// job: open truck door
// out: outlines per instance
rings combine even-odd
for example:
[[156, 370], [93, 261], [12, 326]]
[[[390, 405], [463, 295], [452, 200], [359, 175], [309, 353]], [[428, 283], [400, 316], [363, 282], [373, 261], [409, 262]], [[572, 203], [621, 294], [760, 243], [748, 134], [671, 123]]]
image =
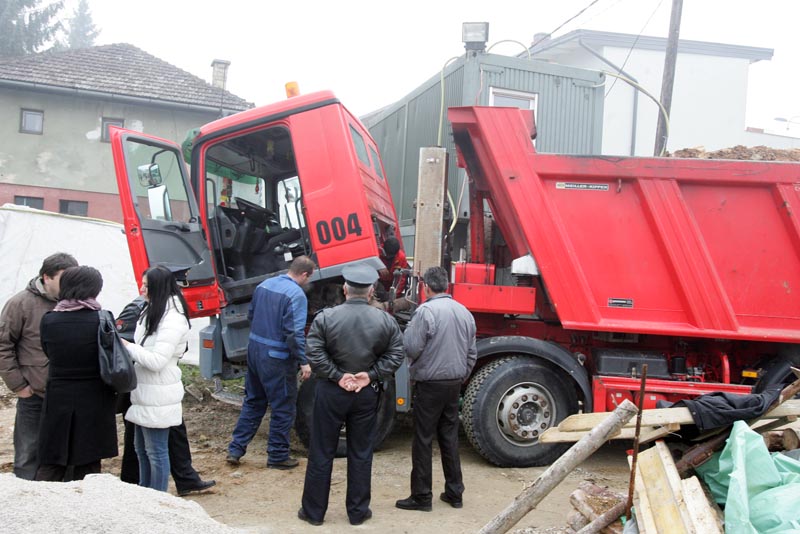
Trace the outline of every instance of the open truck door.
[[152, 265], [161, 264], [188, 267], [188, 286], [182, 289], [192, 318], [216, 315], [220, 310], [220, 297], [211, 253], [202, 219], [178, 145], [162, 139], [115, 127], [111, 132], [111, 142], [125, 230], [137, 283], [140, 285], [142, 272]]

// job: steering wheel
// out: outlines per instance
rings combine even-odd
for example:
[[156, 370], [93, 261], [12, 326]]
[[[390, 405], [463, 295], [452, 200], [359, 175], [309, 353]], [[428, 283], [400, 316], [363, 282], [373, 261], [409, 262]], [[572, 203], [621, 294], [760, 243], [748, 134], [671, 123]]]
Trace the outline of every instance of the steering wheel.
[[237, 207], [244, 212], [245, 217], [255, 222], [258, 227], [265, 227], [269, 221], [277, 220], [276, 214], [272, 211], [266, 208], [240, 197], [234, 197]]

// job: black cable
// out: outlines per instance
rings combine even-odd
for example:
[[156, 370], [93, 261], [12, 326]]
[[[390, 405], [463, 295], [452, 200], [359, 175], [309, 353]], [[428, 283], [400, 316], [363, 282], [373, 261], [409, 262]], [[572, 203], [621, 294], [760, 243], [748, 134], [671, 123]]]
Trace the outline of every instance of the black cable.
[[[659, 0], [659, 1], [655, 8], [647, 20], [637, 36], [628, 52], [624, 61], [622, 65], [618, 70], [619, 74], [623, 74], [624, 69], [629, 59], [639, 40], [646, 28], [649, 24], [655, 14], [661, 6], [664, 0]], [[618, 79], [619, 78], [615, 78], [611, 86], [606, 93], [604, 97], [608, 97], [610, 93], [613, 89]]]
[[537, 41], [533, 43], [530, 48], [534, 48], [538, 44], [547, 39], [567, 24], [582, 14], [599, 1], [600, 0], [592, 0], [587, 6], [582, 9], [576, 14], [568, 19], [553, 30], [551, 32], [544, 35]]

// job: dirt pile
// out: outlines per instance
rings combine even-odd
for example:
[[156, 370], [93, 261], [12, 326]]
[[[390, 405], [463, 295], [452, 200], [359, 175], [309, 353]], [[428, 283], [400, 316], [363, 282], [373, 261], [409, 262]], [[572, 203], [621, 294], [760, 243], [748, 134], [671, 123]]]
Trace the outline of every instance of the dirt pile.
[[751, 160], [758, 161], [791, 161], [796, 162], [800, 161], [800, 148], [790, 149], [776, 149], [764, 146], [747, 147], [739, 145], [730, 148], [726, 148], [710, 152], [706, 152], [704, 147], [686, 148], [674, 152], [667, 157], [686, 158], [711, 159]]

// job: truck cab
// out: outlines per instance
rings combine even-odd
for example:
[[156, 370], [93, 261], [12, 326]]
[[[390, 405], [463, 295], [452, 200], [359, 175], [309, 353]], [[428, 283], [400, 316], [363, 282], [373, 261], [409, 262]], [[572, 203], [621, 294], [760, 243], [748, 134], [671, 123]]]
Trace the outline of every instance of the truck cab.
[[341, 270], [348, 263], [365, 262], [379, 269], [385, 268], [381, 258], [383, 241], [396, 233], [397, 219], [376, 144], [362, 124], [328, 91], [299, 96], [223, 118], [191, 131], [182, 145], [126, 129], [113, 129], [111, 139], [126, 234], [137, 281], [145, 269], [156, 263], [189, 267], [187, 285], [183, 290], [193, 318], [210, 317], [210, 324], [201, 333], [200, 368], [204, 377], [232, 377], [246, 360], [249, 325], [246, 314], [253, 291], [264, 279], [286, 272], [292, 259], [302, 254], [311, 257], [317, 265], [309, 295], [309, 318], [317, 310], [341, 302]]

